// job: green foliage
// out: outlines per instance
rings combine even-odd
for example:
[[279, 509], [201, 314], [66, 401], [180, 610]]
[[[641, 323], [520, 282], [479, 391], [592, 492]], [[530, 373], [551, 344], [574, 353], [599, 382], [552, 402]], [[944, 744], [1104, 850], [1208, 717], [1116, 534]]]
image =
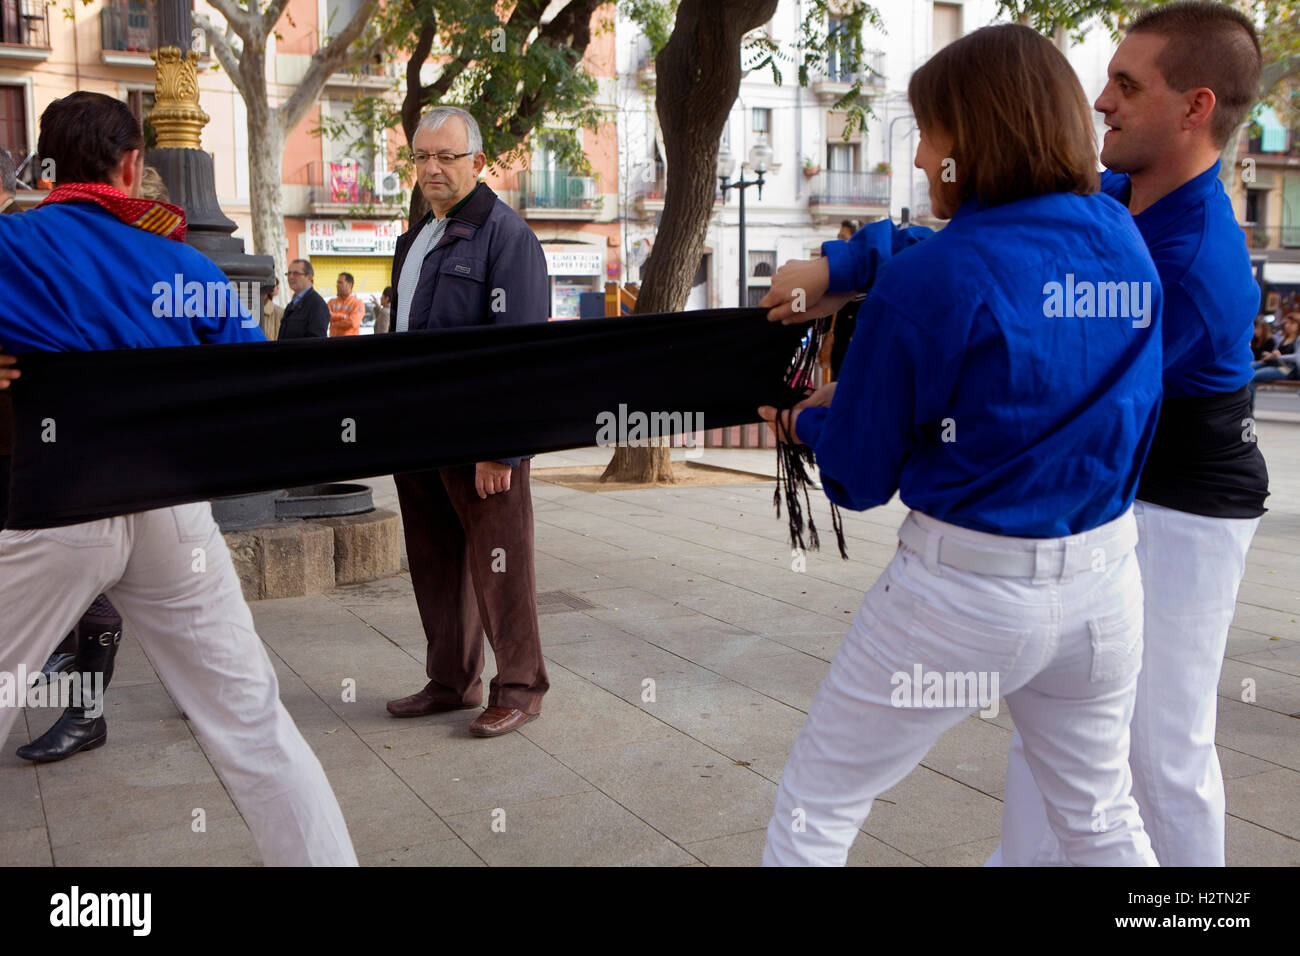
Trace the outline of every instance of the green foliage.
[[[489, 164], [495, 168], [527, 163], [530, 132], [547, 124], [547, 145], [558, 161], [577, 173], [591, 171], [579, 141], [579, 129], [594, 129], [605, 117], [596, 102], [598, 82], [581, 67], [582, 53], [563, 43], [551, 42], [541, 31], [535, 19], [527, 19], [515, 6], [502, 20], [499, 5], [485, 0], [405, 0], [384, 5], [374, 21], [390, 60], [406, 59], [424, 54], [419, 88], [412, 90], [405, 74], [394, 78], [391, 92], [358, 96], [343, 122], [321, 122], [321, 133], [346, 138], [350, 129], [362, 146], [377, 131], [403, 127], [403, 105], [409, 110], [412, 97], [418, 97], [420, 113], [438, 104], [459, 105], [472, 111], [479, 123]], [[407, 183], [413, 182], [409, 143], [398, 149]], [[643, 14], [654, 21], [653, 0], [638, 0]]]
[[618, 0], [619, 12], [639, 25], [649, 44], [652, 61], [667, 43], [675, 22], [678, 0]]
[[763, 30], [755, 31], [747, 36], [742, 47], [742, 62], [749, 71], [770, 68], [775, 85], [781, 86], [784, 81], [783, 70], [794, 70], [798, 84], [805, 87], [827, 73], [833, 62], [842, 73], [853, 75], [850, 87], [830, 108], [846, 113], [844, 135], [846, 141], [865, 126], [866, 120], [874, 114], [866, 100], [863, 88], [876, 74], [869, 61], [871, 52], [865, 49], [862, 37], [867, 26], [886, 32], [879, 10], [864, 0], [812, 0], [807, 6], [796, 37], [792, 43], [781, 45]]

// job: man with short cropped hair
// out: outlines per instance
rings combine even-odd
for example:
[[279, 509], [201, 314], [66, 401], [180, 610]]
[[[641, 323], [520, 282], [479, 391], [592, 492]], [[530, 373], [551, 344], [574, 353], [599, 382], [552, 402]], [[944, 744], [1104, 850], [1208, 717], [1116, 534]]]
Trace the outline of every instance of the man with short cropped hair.
[[[0, 674], [34, 673], [99, 592], [111, 598], [178, 706], [185, 712], [248, 826], [265, 863], [273, 865], [357, 865], [341, 811], [321, 766], [280, 701], [277, 677], [256, 630], [228, 549], [207, 503], [196, 503], [47, 529], [0, 532]], [[140, 198], [143, 141], [139, 123], [122, 102], [102, 94], [80, 91], [53, 102], [41, 116], [40, 156], [57, 164], [58, 184], [41, 206], [20, 216], [0, 217], [0, 258], [7, 263], [5, 308], [0, 309], [0, 352], [83, 351], [265, 341], [242, 306], [235, 315], [158, 315], [154, 308], [156, 283], [192, 282], [229, 288], [228, 280], [212, 262], [184, 243], [185, 217], [179, 206]], [[78, 281], [49, 282], [51, 264], [77, 263]], [[0, 702], [0, 741], [7, 735], [20, 707]], [[13, 373], [5, 370], [0, 386], [7, 388]], [[78, 440], [60, 431], [59, 442]]]
[[359, 297], [353, 294], [354, 278], [351, 273], [343, 272], [338, 275], [336, 286], [338, 295], [329, 300], [330, 323], [329, 336], [333, 337], [359, 335], [365, 312], [365, 305]]
[[[1247, 554], [1268, 494], [1268, 474], [1255, 437], [1248, 387], [1253, 375], [1250, 343], [1260, 298], [1242, 233], [1220, 179], [1219, 153], [1239, 128], [1258, 93], [1262, 60], [1252, 21], [1232, 7], [1210, 2], [1179, 2], [1153, 8], [1135, 18], [1109, 65], [1107, 84], [1094, 105], [1105, 117], [1102, 190], [1128, 206], [1157, 266], [1163, 288], [1164, 397], [1157, 429], [1137, 493], [1138, 553], [1145, 596], [1142, 664], [1131, 731], [1132, 790], [1161, 866], [1222, 866], [1225, 862], [1225, 792], [1215, 744], [1218, 680]], [[1013, 738], [1004, 807], [1002, 846], [990, 862], [1016, 866], [1063, 861], [1017, 735]], [[1116, 649], [1097, 643], [1094, 666], [1101, 666]]]

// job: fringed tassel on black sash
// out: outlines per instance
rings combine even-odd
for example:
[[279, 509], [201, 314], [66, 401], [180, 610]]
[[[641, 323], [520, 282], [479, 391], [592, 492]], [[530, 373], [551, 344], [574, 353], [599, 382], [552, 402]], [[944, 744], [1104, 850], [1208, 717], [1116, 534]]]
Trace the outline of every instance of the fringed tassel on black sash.
[[[791, 544], [802, 551], [820, 549], [820, 539], [813, 517], [809, 494], [810, 476], [807, 467], [816, 465], [814, 454], [810, 446], [796, 442], [784, 424], [787, 420], [779, 413], [791, 408], [809, 394], [808, 384], [812, 380], [823, 341], [830, 327], [830, 316], [810, 322], [809, 330], [786, 373], [785, 383], [788, 387], [788, 404], [777, 410], [776, 429], [778, 439], [777, 464], [778, 472], [774, 500], [777, 516], [780, 517], [782, 491], [785, 497]], [[833, 527], [841, 557], [848, 558], [839, 508], [829, 501]], [[805, 542], [804, 526], [805, 512], [807, 516], [807, 546]]]

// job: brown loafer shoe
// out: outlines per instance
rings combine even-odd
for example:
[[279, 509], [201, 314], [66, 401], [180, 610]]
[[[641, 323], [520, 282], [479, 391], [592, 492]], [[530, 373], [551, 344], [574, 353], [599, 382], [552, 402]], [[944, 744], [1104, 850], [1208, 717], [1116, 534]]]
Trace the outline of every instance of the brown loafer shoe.
[[476, 708], [480, 703], [466, 703], [437, 696], [429, 692], [427, 688], [406, 697], [388, 701], [387, 710], [395, 717], [416, 717], [451, 711]]
[[518, 709], [499, 706], [488, 706], [482, 714], [471, 723], [469, 728], [472, 735], [480, 737], [490, 737], [502, 735], [514, 731], [524, 724], [537, 718], [541, 714], [528, 714]]

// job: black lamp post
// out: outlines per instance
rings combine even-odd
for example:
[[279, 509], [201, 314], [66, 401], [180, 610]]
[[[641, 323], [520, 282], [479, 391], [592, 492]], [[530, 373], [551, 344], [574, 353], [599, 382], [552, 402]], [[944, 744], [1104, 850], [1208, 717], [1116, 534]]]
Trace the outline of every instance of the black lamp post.
[[[720, 148], [717, 164], [717, 172], [725, 203], [728, 190], [735, 189], [739, 191], [739, 242], [740, 264], [739, 289], [739, 307], [744, 308], [748, 306], [745, 201], [745, 190], [752, 186], [758, 186], [758, 197], [761, 201], [762, 190], [765, 180], [764, 176], [770, 166], [773, 150], [764, 142], [759, 142], [750, 149], [747, 164], [742, 165], [740, 178], [733, 182], [728, 182], [735, 168], [735, 159], [725, 144]], [[744, 165], [750, 166], [756, 172], [756, 179], [744, 180]]]
[[[186, 242], [208, 256], [241, 291], [260, 285], [268, 287], [274, 284], [274, 258], [245, 254], [243, 242], [232, 235], [238, 226], [223, 213], [217, 202], [212, 157], [201, 148], [201, 132], [209, 117], [200, 107], [196, 68], [199, 55], [192, 51], [191, 0], [157, 0], [156, 64], [155, 105], [148, 118], [157, 133], [157, 145], [147, 156], [147, 162], [156, 168], [167, 187], [171, 201], [185, 209], [187, 222]], [[261, 294], [245, 303], [255, 319], [261, 320]]]
[[[157, 0], [155, 105], [148, 118], [157, 133], [156, 147], [148, 152], [147, 162], [157, 169], [168, 190], [171, 201], [185, 209], [187, 224], [186, 242], [212, 260], [238, 290], [254, 322], [262, 319], [262, 291], [274, 284], [274, 260], [271, 256], [245, 254], [243, 242], [232, 235], [238, 226], [223, 213], [217, 201], [212, 157], [201, 146], [201, 132], [210, 117], [200, 108], [197, 75], [198, 54], [192, 50], [191, 0]], [[224, 532], [273, 523], [275, 519], [275, 502], [281, 491], [213, 500], [213, 515]]]

